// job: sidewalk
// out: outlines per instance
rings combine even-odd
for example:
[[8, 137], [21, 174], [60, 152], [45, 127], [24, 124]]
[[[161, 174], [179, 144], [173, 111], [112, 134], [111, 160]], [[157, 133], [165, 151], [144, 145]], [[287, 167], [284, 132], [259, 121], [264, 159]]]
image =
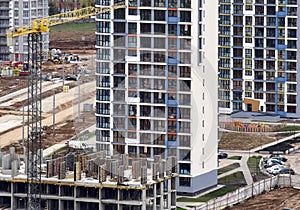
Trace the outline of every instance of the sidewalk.
[[[251, 185], [253, 182], [253, 180], [249, 169], [247, 163], [249, 157], [249, 153], [245, 153], [243, 154], [239, 154], [240, 157], [241, 155], [241, 159], [239, 160], [222, 159], [223, 164], [222, 165], [218, 167], [218, 169], [222, 168], [234, 163], [239, 163], [240, 165], [240, 167], [234, 169], [220, 175], [218, 175], [218, 179], [222, 178], [240, 171], [243, 173], [247, 185]], [[189, 210], [196, 209], [192, 207], [186, 207], [189, 206], [199, 206], [203, 203], [199, 202], [177, 202], [177, 206]], [[197, 198], [202, 196], [219, 189], [223, 187], [223, 185], [217, 185], [217, 186], [198, 195], [193, 197], [189, 196], [188, 197], [188, 198]], [[176, 198], [185, 197], [186, 197], [188, 196], [179, 196]]]

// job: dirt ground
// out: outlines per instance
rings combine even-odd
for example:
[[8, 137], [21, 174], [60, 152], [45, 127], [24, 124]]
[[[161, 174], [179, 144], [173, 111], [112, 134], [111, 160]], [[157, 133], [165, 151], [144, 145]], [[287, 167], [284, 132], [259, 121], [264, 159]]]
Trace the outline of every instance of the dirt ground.
[[54, 49], [53, 48], [57, 49], [58, 48], [62, 50], [62, 52], [66, 51], [76, 53], [80, 52], [79, 53], [83, 54], [86, 52], [90, 53], [91, 51], [95, 51], [96, 37], [95, 32], [75, 31], [65, 31], [61, 32], [50, 32], [50, 46], [49, 44], [50, 49]]
[[277, 210], [288, 209], [299, 210], [300, 208], [300, 190], [298, 190], [291, 188], [281, 188], [283, 189], [278, 189], [274, 190], [262, 195], [253, 198], [229, 208], [226, 208], [226, 210]]
[[[54, 144], [73, 137], [78, 133], [78, 130], [82, 130], [95, 124], [95, 112], [87, 113], [83, 113], [81, 119], [63, 118], [62, 113], [71, 109], [72, 104], [65, 104], [65, 106], [60, 106], [56, 117], [61, 119], [61, 122], [57, 119], [55, 127], [55, 134], [54, 136], [52, 126], [44, 126], [44, 132], [42, 136], [42, 147], [46, 148]], [[63, 52], [76, 54], [80, 54], [80, 57], [89, 56], [95, 53], [95, 33], [91, 32], [76, 32], [72, 31], [70, 32], [54, 32], [50, 33], [50, 49], [55, 48], [59, 48]], [[27, 87], [27, 77], [0, 77], [0, 97]], [[18, 111], [22, 107], [22, 103], [26, 104], [26, 101], [15, 102], [11, 107], [0, 107], [0, 117], [4, 114], [7, 109], [12, 113], [19, 115], [23, 113]], [[57, 65], [50, 62], [44, 62], [42, 68], [43, 73], [48, 73], [54, 71], [61, 73], [63, 68], [61, 64]], [[9, 138], [13, 138], [12, 134], [16, 132], [21, 135], [21, 128], [20, 126], [14, 129], [11, 129], [4, 133], [1, 133], [2, 137], [6, 136]], [[22, 147], [18, 142], [13, 144], [16, 148], [16, 152], [24, 152]], [[74, 69], [78, 66], [74, 64], [65, 64], [64, 69]], [[43, 98], [49, 97], [54, 93], [52, 90], [43, 93]], [[92, 76], [84, 80], [83, 82], [88, 82], [94, 79], [93, 72]], [[76, 82], [68, 84], [70, 88], [76, 87]], [[8, 151], [8, 145], [0, 149], [3, 151]], [[49, 120], [43, 117], [43, 122], [52, 121], [48, 115]], [[58, 93], [62, 91], [62, 88], [58, 88], [54, 91]], [[83, 36], [85, 40], [81, 40]]]

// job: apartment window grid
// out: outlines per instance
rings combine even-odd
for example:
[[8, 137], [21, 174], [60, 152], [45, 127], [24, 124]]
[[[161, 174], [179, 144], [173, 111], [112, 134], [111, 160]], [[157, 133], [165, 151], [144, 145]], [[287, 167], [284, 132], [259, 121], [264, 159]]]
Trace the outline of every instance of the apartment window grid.
[[[198, 47], [199, 45], [198, 54], [198, 64], [201, 64], [203, 61], [203, 52], [202, 45], [203, 43], [204, 45], [202, 36], [204, 27], [202, 23], [203, 15], [202, 6], [202, 2], [203, 1], [199, 0], [198, 4], [199, 12], [198, 20], [199, 24], [199, 30], [198, 35], [199, 37], [198, 41], [199, 41]], [[227, 9], [229, 8], [225, 8], [223, 9]]]
[[[219, 2], [220, 6], [219, 19], [219, 55], [218, 53], [219, 61], [219, 101], [218, 103], [219, 107], [225, 108], [229, 108], [230, 106], [230, 93], [229, 89], [230, 87], [229, 82], [230, 76], [230, 72], [231, 42], [231, 37], [230, 39], [231, 31], [231, 21], [230, 17], [232, 5], [231, 7], [231, 1], [227, 0], [223, 0]], [[237, 6], [235, 6], [235, 10]], [[235, 32], [238, 33], [238, 31]]]
[[[191, 97], [176, 93], [181, 86], [176, 85], [174, 82], [182, 78], [185, 80], [190, 79], [190, 67], [184, 65], [190, 65], [191, 60], [190, 55], [186, 50], [190, 50], [190, 48], [185, 48], [191, 43], [186, 36], [185, 38], [178, 42], [181, 44], [176, 46], [177, 53], [170, 52], [169, 56], [176, 59], [180, 59], [183, 64], [180, 67], [175, 64], [176, 67], [171, 69], [164, 65], [159, 65], [158, 69], [156, 65], [148, 65], [147, 69], [143, 68], [146, 64], [138, 64], [136, 70], [135, 79], [129, 81], [134, 81], [135, 87], [137, 88], [136, 95], [142, 98], [142, 102], [149, 104], [150, 110], [157, 110], [156, 103], [166, 104], [168, 100], [180, 100], [185, 105], [186, 100], [189, 103]], [[146, 35], [148, 33], [157, 33], [164, 34], [163, 28], [169, 28], [171, 29], [167, 31], [168, 35], [190, 35], [184, 32], [191, 29], [187, 26], [181, 27], [175, 25], [170, 27], [166, 24], [156, 25], [152, 23], [147, 23], [141, 33]], [[144, 61], [158, 62], [165, 62], [165, 59], [160, 60], [161, 55], [165, 52], [155, 51], [142, 52]], [[127, 26], [125, 22], [118, 22], [116, 27], [114, 29], [118, 28], [116, 32], [120, 33], [124, 32], [123, 28], [128, 28], [130, 32], [137, 33], [136, 28], [132, 22], [130, 27]], [[169, 40], [161, 38], [153, 38], [151, 35], [148, 42], [142, 42], [148, 44], [150, 49], [152, 47], [151, 43], [155, 44], [156, 41], [160, 41], [160, 45], [153, 45], [161, 48]], [[190, 1], [174, 1], [173, 3], [169, 1], [169, 5], [179, 4], [184, 8], [190, 8]], [[181, 21], [189, 21], [190, 11], [182, 11]], [[147, 88], [154, 88], [159, 92], [138, 92], [140, 87]], [[141, 119], [138, 123], [143, 128], [149, 128], [149, 122]], [[110, 24], [106, 23], [101, 30], [101, 32], [110, 33]], [[169, 94], [167, 95], [165, 88], [166, 84], [170, 85], [175, 93]], [[171, 81], [166, 80], [166, 75], [173, 77]], [[184, 126], [184, 130], [188, 130], [189, 126], [185, 122]], [[104, 53], [100, 58], [107, 58], [108, 55]], [[147, 15], [151, 15], [153, 10], [149, 10]], [[148, 20], [153, 20], [153, 16], [148, 16]], [[99, 72], [108, 72], [108, 70], [99, 70]], [[144, 75], [148, 75], [152, 77], [147, 79]], [[158, 125], [162, 125], [162, 123], [154, 122]], [[142, 105], [138, 105], [137, 109], [141, 108]], [[141, 14], [146, 14], [145, 12], [141, 10]], [[164, 115], [164, 118], [167, 113], [163, 114], [160, 114], [160, 116]], [[155, 4], [161, 6], [163, 4]], [[162, 128], [166, 126], [158, 126]], [[135, 38], [133, 43], [136, 43]], [[180, 53], [180, 50], [185, 50]], [[154, 79], [158, 77], [161, 79]], [[167, 109], [164, 111], [159, 112], [166, 112]], [[188, 118], [187, 114], [184, 115]], [[146, 2], [140, 2], [144, 4]], [[147, 36], [143, 37], [147, 39]], [[170, 140], [172, 139], [170, 135]]]

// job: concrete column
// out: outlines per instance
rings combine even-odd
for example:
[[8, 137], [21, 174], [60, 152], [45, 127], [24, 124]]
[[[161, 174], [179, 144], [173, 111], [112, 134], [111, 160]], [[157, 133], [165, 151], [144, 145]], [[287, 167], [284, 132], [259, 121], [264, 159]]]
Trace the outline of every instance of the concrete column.
[[160, 186], [160, 197], [161, 195], [160, 200], [160, 210], [163, 210], [164, 208], [164, 203], [163, 188], [163, 182], [158, 183]]
[[153, 187], [153, 198], [154, 196], [153, 205], [153, 210], [156, 210], [156, 204], [157, 206], [156, 202], [157, 192], [156, 188], [156, 184], [154, 184]]
[[117, 209], [121, 209], [120, 204], [120, 189], [117, 189]]
[[102, 190], [103, 189], [99, 188], [99, 209], [102, 209]]
[[78, 187], [74, 186], [74, 210], [77, 210], [77, 206], [76, 203], [77, 205], [76, 200], [77, 188]]
[[168, 209], [171, 209], [171, 179], [169, 179], [165, 181], [168, 183], [168, 194], [167, 198], [168, 204]]
[[14, 190], [14, 184], [15, 183], [11, 182], [11, 205], [12, 209], [17, 209], [16, 202], [15, 204], [14, 192], [13, 194]]
[[146, 197], [146, 190], [142, 190], [141, 193], [142, 191], [142, 206], [141, 210], [146, 210], [146, 206], [147, 202]]
[[[60, 198], [62, 194], [61, 192], [62, 188], [60, 184], [59, 186], [59, 190], [58, 203], [58, 209], [61, 210], [62, 210], [61, 199]], [[51, 209], [51, 208], [50, 207], [50, 209]]]

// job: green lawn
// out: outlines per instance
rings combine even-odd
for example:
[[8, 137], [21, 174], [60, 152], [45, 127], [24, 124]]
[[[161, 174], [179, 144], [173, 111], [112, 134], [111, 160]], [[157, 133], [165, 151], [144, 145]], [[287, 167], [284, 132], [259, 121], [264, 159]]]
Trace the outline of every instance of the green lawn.
[[95, 132], [92, 132], [88, 133], [88, 138], [91, 138], [95, 136]]
[[300, 130], [300, 126], [287, 126], [283, 128], [277, 130], [277, 132], [292, 131], [299, 131]]
[[73, 23], [67, 23], [54, 26], [50, 28], [51, 32], [64, 31], [96, 31], [96, 26], [94, 22], [88, 23], [77, 23], [71, 22]]
[[230, 192], [234, 191], [239, 188], [246, 185], [246, 183], [243, 175], [242, 172], [236, 172], [236, 173], [229, 175], [218, 180], [218, 184], [220, 184], [225, 185], [225, 186], [217, 190], [211, 192], [199, 197], [195, 198], [182, 197], [177, 199], [177, 202], [206, 202], [214, 198], [222, 196]]
[[176, 210], [187, 210], [185, 209], [180, 207], [176, 207]]
[[237, 172], [226, 176], [219, 179], [218, 180], [218, 184], [229, 186], [234, 185], [238, 185], [242, 186], [246, 184], [246, 183], [243, 173], [240, 171]]
[[240, 156], [232, 156], [226, 159], [235, 160], [241, 160], [242, 157]]
[[224, 187], [209, 193], [200, 197], [196, 198], [181, 198], [177, 199], [177, 202], [206, 202], [214, 198], [222, 196], [239, 188], [242, 185], [233, 185], [229, 186], [226, 186]]
[[240, 164], [238, 163], [234, 163], [232, 164], [231, 164], [225, 167], [218, 169], [218, 175], [220, 175], [227, 172], [239, 167], [240, 167]]
[[247, 162], [247, 164], [251, 174], [254, 174], [254, 172], [257, 176], [258, 180], [262, 180], [263, 179], [268, 178], [268, 176], [261, 172], [260, 171], [259, 165], [261, 158], [262, 157], [250, 157]]

